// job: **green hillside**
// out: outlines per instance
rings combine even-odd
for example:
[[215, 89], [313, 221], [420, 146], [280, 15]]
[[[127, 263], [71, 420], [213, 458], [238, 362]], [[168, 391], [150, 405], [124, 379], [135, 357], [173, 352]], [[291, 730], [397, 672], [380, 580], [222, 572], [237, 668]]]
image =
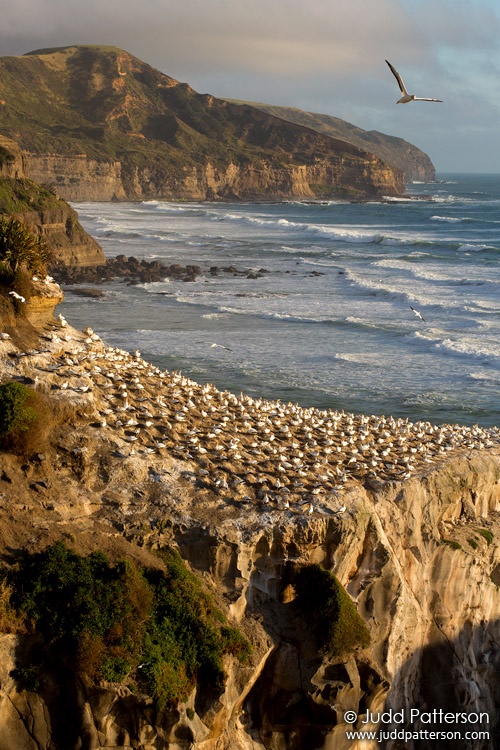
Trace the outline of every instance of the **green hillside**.
[[[257, 103], [251, 103], [251, 105], [269, 114], [299, 125], [313, 129], [328, 136], [348, 142], [376, 155], [385, 162], [402, 171], [407, 181], [420, 180], [432, 181], [436, 179], [435, 168], [427, 154], [414, 145], [401, 138], [385, 134], [375, 130], [367, 131], [339, 118], [329, 115], [310, 112], [291, 107]], [[229, 99], [235, 103], [248, 104], [243, 102]]]
[[[357, 146], [276, 117], [251, 106], [241, 106], [196, 93], [189, 85], [176, 81], [129, 54], [114, 47], [92, 46], [74, 46], [31, 52], [21, 57], [0, 57], [0, 133], [16, 141], [25, 153], [71, 157], [82, 155], [101, 162], [120, 162], [124, 183], [143, 180], [141, 189], [152, 194], [175, 193], [176, 181], [184, 181], [187, 173], [205, 166], [222, 172], [234, 164], [242, 174], [249, 171], [273, 170], [270, 181], [280, 181], [276, 169], [289, 175], [298, 167], [316, 170], [307, 177], [309, 189], [313, 181], [319, 195], [342, 190], [371, 194], [381, 192], [402, 192], [401, 176]], [[245, 179], [240, 177], [242, 184], [231, 187], [244, 192]], [[317, 171], [322, 162], [323, 172]]]

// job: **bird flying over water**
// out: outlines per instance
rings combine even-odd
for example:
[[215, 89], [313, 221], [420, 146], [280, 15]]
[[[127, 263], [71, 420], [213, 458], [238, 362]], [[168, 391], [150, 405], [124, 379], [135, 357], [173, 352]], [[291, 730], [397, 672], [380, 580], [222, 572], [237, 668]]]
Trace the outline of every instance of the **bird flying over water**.
[[220, 348], [225, 349], [229, 351], [233, 351], [229, 347], [215, 343], [211, 343], [210, 348]]
[[409, 94], [400, 75], [393, 66], [388, 60], [385, 61], [394, 75], [397, 81], [402, 94], [402, 97], [395, 103], [408, 103], [415, 100], [421, 101], [442, 102], [442, 100], [432, 98], [428, 98], [418, 97], [413, 94]]
[[425, 320], [419, 311], [410, 306], [410, 308], [415, 315], [417, 317], [421, 320], [425, 322]]

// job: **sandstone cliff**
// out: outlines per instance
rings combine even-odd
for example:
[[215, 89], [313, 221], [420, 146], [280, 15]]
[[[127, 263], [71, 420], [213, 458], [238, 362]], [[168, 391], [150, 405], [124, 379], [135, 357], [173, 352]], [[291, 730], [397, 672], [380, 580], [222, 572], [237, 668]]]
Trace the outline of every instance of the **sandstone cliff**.
[[[12, 323], [0, 343], [1, 380], [20, 378], [49, 394], [64, 417], [41, 452], [24, 459], [5, 453], [1, 456], [0, 547], [5, 560], [23, 549], [38, 550], [57, 539], [67, 539], [80, 552], [102, 549], [115, 559], [125, 556], [145, 565], [153, 558], [154, 550], [173, 543], [218, 595], [232, 621], [243, 629], [255, 646], [251, 663], [243, 667], [227, 657], [225, 690], [214, 703], [194, 691], [188, 702], [160, 715], [148, 700], [117, 684], [90, 684], [57, 664], [48, 670], [38, 694], [21, 688], [12, 672], [37, 646], [27, 635], [5, 634], [0, 641], [0, 750], [34, 749], [163, 748], [216, 750], [303, 750], [381, 747], [380, 743], [348, 740], [345, 712], [355, 711], [360, 727], [367, 711], [438, 710], [490, 715], [489, 740], [457, 740], [453, 747], [465, 750], [493, 750], [498, 739], [500, 643], [500, 452], [497, 431], [443, 427], [436, 431], [422, 423], [407, 429], [423, 450], [408, 478], [395, 463], [378, 475], [352, 466], [342, 454], [341, 425], [365, 444], [376, 425], [353, 416], [293, 408], [288, 419], [282, 404], [253, 402], [198, 385], [175, 373], [162, 373], [135, 355], [107, 348], [92, 331], [80, 332], [54, 322], [41, 329], [39, 342], [26, 353]], [[318, 651], [310, 626], [295, 609], [294, 574], [305, 563], [317, 563], [334, 572], [350, 594], [371, 631], [372, 645], [343, 658], [327, 658]], [[387, 748], [442, 748], [442, 742], [387, 741]], [[300, 456], [285, 474], [280, 468], [285, 460], [282, 446], [289, 462]], [[256, 467], [255, 451], [270, 446]], [[343, 480], [325, 473], [337, 465]], [[286, 483], [299, 470], [299, 484]]]
[[333, 116], [303, 111], [296, 108], [281, 106], [254, 103], [253, 105], [263, 111], [273, 115], [310, 128], [353, 144], [368, 152], [372, 152], [385, 162], [403, 173], [406, 182], [418, 181], [426, 181], [431, 182], [436, 180], [435, 169], [428, 155], [419, 148], [403, 139], [375, 131], [366, 131], [352, 124]]
[[396, 195], [405, 192], [400, 174], [371, 155], [336, 155], [314, 158], [314, 163], [277, 166], [267, 159], [252, 165], [231, 162], [223, 165], [207, 162], [183, 167], [174, 174], [147, 166], [130, 165], [120, 161], [105, 162], [92, 159], [85, 155], [65, 156], [25, 152], [24, 156], [31, 179], [57, 186], [58, 193], [69, 201], [96, 200], [100, 201], [160, 198], [168, 200], [262, 200], [336, 198], [362, 199], [379, 195]]
[[0, 57], [0, 131], [19, 142], [30, 178], [56, 187], [60, 195], [67, 200], [141, 199], [155, 197], [180, 200], [319, 198], [345, 197], [355, 199], [404, 194], [404, 183], [401, 172], [358, 146], [267, 114], [251, 106], [238, 106], [197, 92], [154, 69], [121, 49], [88, 45], [36, 51], [20, 57]]
[[56, 195], [54, 190], [46, 187], [45, 173], [41, 170], [40, 183], [27, 178], [27, 160], [17, 143], [0, 135], [0, 213], [15, 217], [46, 238], [53, 255], [53, 266], [60, 264], [72, 267], [97, 266], [105, 263], [104, 253], [98, 244], [83, 228], [79, 222], [76, 211]]

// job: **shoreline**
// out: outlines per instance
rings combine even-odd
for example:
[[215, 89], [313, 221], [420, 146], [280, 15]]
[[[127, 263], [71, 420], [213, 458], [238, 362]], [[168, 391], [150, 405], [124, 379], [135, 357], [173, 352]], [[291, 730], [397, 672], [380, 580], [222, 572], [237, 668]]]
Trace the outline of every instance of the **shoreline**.
[[[280, 737], [298, 725], [288, 712], [263, 718], [256, 709], [264, 699], [275, 707], [300, 695], [306, 747], [308, 731], [323, 732], [326, 743], [345, 731], [344, 715], [347, 709], [399, 710], [424, 699], [438, 709], [452, 698], [450, 671], [455, 670], [461, 697], [469, 684], [481, 686], [480, 710], [495, 712], [491, 683], [499, 660], [492, 648], [498, 614], [498, 561], [500, 433], [495, 431], [349, 414], [235, 395], [152, 365], [140, 354], [106, 345], [92, 329], [76, 330], [61, 317], [41, 326], [38, 340], [24, 346], [5, 335], [0, 338], [0, 380], [17, 380], [48, 395], [63, 418], [52, 438], [52, 444], [25, 458], [3, 453], [0, 501], [0, 550], [10, 563], [22, 550], [39, 551], [60, 540], [84, 556], [96, 551], [116, 562], [129, 559], [148, 566], [158, 551], [174, 547], [217, 595], [229, 620], [253, 638], [253, 661], [241, 667], [228, 660], [226, 690], [214, 710], [204, 712], [198, 694], [176, 707], [172, 721], [192, 728], [193, 743], [205, 743], [207, 728], [227, 739], [226, 747], [245, 746], [252, 734], [271, 726]], [[314, 563], [335, 574], [369, 629], [372, 644], [347, 656], [326, 655], [314, 648], [309, 626], [302, 633], [293, 628], [294, 572]], [[127, 692], [127, 683], [101, 683], [84, 689], [88, 716], [104, 716], [112, 732], [126, 730], [134, 741], [139, 727], [151, 733], [164, 726], [165, 716], [152, 715], [148, 697]], [[432, 666], [432, 695], [427, 688], [430, 671], [424, 658], [436, 648], [436, 620], [443, 638], [439, 673]], [[23, 691], [23, 699], [41, 704], [45, 696]], [[4, 661], [14, 670], [16, 635], [11, 635], [12, 654]], [[13, 680], [6, 698], [17, 695]], [[103, 705], [120, 708], [111, 715]], [[193, 709], [185, 722], [185, 704]], [[470, 690], [470, 702], [479, 700]]]
[[21, 352], [6, 336], [0, 343], [3, 357], [11, 361], [11, 368], [3, 365], [2, 380], [18, 365], [29, 380], [61, 401], [84, 399], [93, 409], [92, 425], [100, 437], [113, 442], [122, 459], [141, 453], [161, 458], [170, 454], [179, 460], [198, 467], [192, 474], [192, 485], [216, 494], [235, 494], [242, 503], [257, 503], [277, 509], [302, 513], [307, 503], [307, 512], [339, 512], [343, 497], [350, 488], [361, 486], [373, 488], [413, 478], [421, 479], [452, 455], [465, 455], [500, 446], [500, 429], [443, 424], [439, 426], [423, 421], [412, 422], [407, 419], [348, 413], [268, 400], [222, 391], [210, 384], [202, 385], [176, 372], [165, 371], [143, 360], [139, 350], [134, 354], [106, 345], [90, 327], [82, 333], [69, 326], [61, 315], [61, 322], [52, 324], [49, 331], [41, 334], [40, 347]]

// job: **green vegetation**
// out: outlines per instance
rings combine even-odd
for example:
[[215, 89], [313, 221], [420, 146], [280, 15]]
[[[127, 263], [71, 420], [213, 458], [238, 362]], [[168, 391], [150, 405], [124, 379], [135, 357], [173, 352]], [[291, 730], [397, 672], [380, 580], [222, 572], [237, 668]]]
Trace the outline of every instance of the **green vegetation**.
[[324, 649], [326, 653], [336, 656], [347, 655], [359, 646], [364, 647], [368, 646], [370, 641], [369, 631], [348, 594], [334, 575], [317, 565], [308, 565], [299, 570], [295, 579], [295, 587], [297, 595], [297, 602], [315, 628], [319, 646]]
[[49, 449], [57, 428], [63, 422], [68, 425], [79, 411], [73, 404], [64, 403], [52, 398], [48, 395], [17, 381], [11, 381], [0, 385], [0, 449], [8, 451], [22, 457], [28, 457], [34, 453], [39, 453]]
[[447, 539], [442, 539], [442, 543], [447, 545], [451, 547], [451, 548], [455, 550], [459, 550], [462, 549], [460, 543], [455, 540]]
[[20, 455], [29, 455], [36, 451], [41, 451], [46, 447], [49, 435], [55, 424], [55, 417], [51, 402], [48, 397], [21, 383], [13, 381], [0, 385], [0, 448], [14, 452]]
[[47, 271], [47, 265], [50, 259], [50, 252], [43, 237], [33, 232], [22, 222], [14, 218], [0, 217], [0, 280], [7, 285], [12, 284], [21, 279], [22, 275], [28, 276], [28, 280], [34, 274], [45, 275]]
[[478, 543], [476, 539], [472, 537], [467, 540], [470, 546], [475, 550], [478, 548]]
[[483, 537], [486, 541], [488, 545], [488, 546], [492, 544], [493, 538], [493, 534], [490, 530], [482, 528], [476, 528], [475, 531]]
[[[56, 543], [40, 553], [26, 557], [7, 579], [12, 592], [10, 604], [36, 632], [43, 636], [47, 645], [46, 657], [57, 655], [71, 662], [76, 672], [84, 673], [94, 680], [124, 681], [148, 693], [160, 709], [186, 699], [196, 683], [202, 684], [213, 697], [222, 691], [225, 676], [222, 664], [223, 655], [231, 653], [244, 662], [250, 654], [250, 643], [235, 629], [230, 627], [196, 577], [186, 567], [178, 553], [169, 549], [162, 554], [166, 569], [140, 569], [126, 561], [112, 566], [103, 554], [96, 552], [84, 558], [61, 543]], [[29, 665], [28, 670], [39, 665]]]
[[[253, 167], [256, 173], [269, 167], [290, 169], [297, 165], [314, 164], [322, 160], [332, 163], [336, 170], [347, 159], [353, 169], [346, 171], [348, 183], [358, 171], [360, 194], [378, 192], [368, 172], [366, 154], [353, 147], [292, 123], [266, 114], [252, 107], [235, 106], [211, 96], [198, 94], [187, 85], [174, 80], [117, 48], [85, 45], [40, 51], [20, 57], [0, 58], [0, 99], [17, 102], [15, 107], [0, 107], [0, 131], [29, 153], [71, 156], [84, 155], [99, 162], [120, 161], [125, 190], [137, 179], [137, 168], [146, 170], [152, 193], [187, 197], [186, 178], [209, 164], [222, 173], [232, 164], [244, 168]], [[329, 194], [332, 177], [325, 177], [318, 186], [319, 195]]]
[[0, 438], [4, 438], [15, 433], [27, 431], [32, 423], [36, 420], [37, 415], [36, 410], [33, 405], [33, 398], [34, 392], [26, 386], [18, 382], [9, 382], [0, 386]]
[[[0, 178], [0, 214], [9, 215], [19, 213], [24, 213], [30, 211], [40, 211], [59, 207], [60, 201], [50, 190], [35, 182], [25, 179], [20, 179]], [[0, 149], [0, 163], [2, 160], [1, 147]]]

